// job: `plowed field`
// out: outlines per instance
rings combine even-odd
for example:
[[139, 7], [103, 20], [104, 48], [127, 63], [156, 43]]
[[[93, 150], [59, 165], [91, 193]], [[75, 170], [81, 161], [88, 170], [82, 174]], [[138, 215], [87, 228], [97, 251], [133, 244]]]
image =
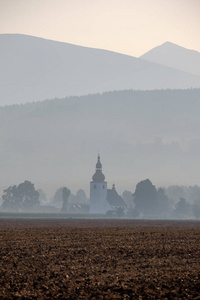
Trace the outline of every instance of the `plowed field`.
[[0, 219], [0, 299], [110, 299], [200, 299], [200, 222], [166, 221], [99, 220], [10, 220]]

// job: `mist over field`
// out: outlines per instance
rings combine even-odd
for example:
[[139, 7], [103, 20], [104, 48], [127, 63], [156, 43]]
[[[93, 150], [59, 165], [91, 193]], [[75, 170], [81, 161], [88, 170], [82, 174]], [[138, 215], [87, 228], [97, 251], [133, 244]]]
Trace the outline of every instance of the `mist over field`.
[[[78, 204], [85, 205], [82, 209], [85, 213], [90, 205], [90, 212], [105, 213], [108, 209], [107, 202], [114, 204], [115, 210], [121, 207], [125, 210], [135, 205], [138, 216], [154, 212], [155, 203], [146, 211], [145, 207], [138, 206], [137, 199], [133, 201], [133, 195], [139, 182], [144, 182], [145, 195], [150, 193], [147, 187], [153, 192], [152, 197], [164, 203], [158, 209], [157, 214], [162, 217], [167, 205], [169, 214], [164, 217], [171, 216], [179, 202], [186, 212], [184, 216], [191, 216], [191, 205], [200, 198], [199, 191], [199, 166], [198, 159], [200, 147], [199, 118], [200, 74], [198, 70], [200, 66], [200, 53], [168, 42], [154, 48], [138, 58], [106, 50], [79, 46], [21, 34], [0, 34], [0, 64], [2, 68], [0, 74], [0, 145], [1, 149], [0, 164], [1, 170], [0, 191], [5, 193], [2, 197], [3, 207], [9, 201], [8, 209], [19, 210], [35, 210], [31, 198], [35, 199], [35, 204], [52, 204], [56, 211], [69, 211], [68, 200], [72, 204], [71, 211], [79, 210]], [[96, 188], [96, 181], [103, 190], [107, 184], [105, 196], [91, 195], [91, 191]], [[97, 180], [93, 180], [98, 152], [102, 155], [98, 157]], [[105, 207], [96, 205], [93, 201], [99, 203], [106, 201]], [[23, 190], [29, 191], [32, 196], [25, 197]], [[14, 192], [14, 202], [18, 203], [16, 208], [11, 199]], [[27, 198], [19, 206], [18, 200]], [[64, 187], [66, 192], [61, 195]], [[92, 179], [93, 185], [89, 186]], [[119, 195], [123, 193], [123, 198]]]

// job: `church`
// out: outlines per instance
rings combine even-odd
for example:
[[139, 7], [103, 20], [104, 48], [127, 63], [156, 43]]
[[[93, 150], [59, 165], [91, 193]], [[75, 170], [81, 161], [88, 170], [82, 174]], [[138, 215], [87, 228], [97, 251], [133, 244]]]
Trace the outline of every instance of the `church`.
[[102, 165], [100, 159], [100, 155], [98, 155], [97, 160], [96, 166], [96, 170], [94, 174], [90, 183], [90, 213], [105, 213], [111, 210], [115, 210], [121, 207], [121, 208], [126, 209], [126, 205], [121, 196], [120, 197], [115, 189], [115, 187], [114, 183], [112, 189], [107, 189], [107, 182], [105, 181], [105, 177], [103, 173], [102, 172]]

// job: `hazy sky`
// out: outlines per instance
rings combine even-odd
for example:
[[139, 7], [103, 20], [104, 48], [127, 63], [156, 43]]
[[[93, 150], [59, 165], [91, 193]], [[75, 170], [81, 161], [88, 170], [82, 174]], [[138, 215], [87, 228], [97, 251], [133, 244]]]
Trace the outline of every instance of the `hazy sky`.
[[184, 47], [200, 51], [200, 0], [95, 0], [0, 0], [0, 33], [22, 33], [70, 43], [80, 45], [111, 50], [135, 56], [140, 56], [150, 49], [167, 41], [171, 41]]

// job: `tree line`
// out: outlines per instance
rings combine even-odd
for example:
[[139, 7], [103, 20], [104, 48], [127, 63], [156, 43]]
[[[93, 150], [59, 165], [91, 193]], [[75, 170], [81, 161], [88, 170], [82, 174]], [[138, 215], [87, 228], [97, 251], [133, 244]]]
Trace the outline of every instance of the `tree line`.
[[[17, 186], [16, 185], [8, 187], [8, 188], [3, 191], [2, 200], [2, 204], [1, 206], [3, 210], [7, 211], [18, 212], [26, 212], [38, 210], [41, 203], [39, 199], [40, 197], [40, 192], [44, 200], [45, 199], [45, 195], [42, 190], [36, 190], [34, 186], [34, 184], [27, 180], [25, 180], [25, 181]], [[61, 212], [67, 212], [68, 200], [71, 193], [71, 191], [66, 187], [64, 187], [58, 190], [61, 192], [62, 201], [62, 205]]]
[[128, 215], [135, 217], [146, 218], [176, 218], [180, 219], [191, 218], [200, 218], [200, 187], [196, 186], [191, 187], [179, 186], [170, 186], [167, 188], [156, 188], [148, 178], [139, 182], [136, 186], [135, 192], [133, 194], [129, 191], [126, 191], [121, 195], [128, 204], [129, 208]]
[[[128, 217], [139, 218], [179, 218], [183, 219], [188, 218], [200, 218], [200, 187], [196, 186], [192, 187], [188, 187], [172, 186], [168, 188], [156, 188], [149, 179], [140, 181], [136, 186], [135, 192], [125, 191], [122, 193], [122, 197], [127, 206], [127, 211], [123, 213], [123, 216], [127, 215]], [[22, 183], [9, 187], [3, 191], [1, 209], [5, 211], [22, 212], [35, 211], [33, 210], [39, 211], [40, 206], [45, 203], [55, 205], [53, 206], [58, 207], [60, 212], [68, 212], [69, 206], [69, 199], [71, 203], [85, 204], [89, 204], [84, 190], [78, 190], [75, 196], [67, 187], [61, 187], [57, 189], [51, 202], [47, 202], [45, 193], [41, 190], [36, 190], [33, 183], [27, 180]], [[184, 198], [185, 195], [190, 195], [193, 201]], [[169, 196], [176, 195], [176, 201]], [[180, 196], [177, 201], [178, 191]]]

